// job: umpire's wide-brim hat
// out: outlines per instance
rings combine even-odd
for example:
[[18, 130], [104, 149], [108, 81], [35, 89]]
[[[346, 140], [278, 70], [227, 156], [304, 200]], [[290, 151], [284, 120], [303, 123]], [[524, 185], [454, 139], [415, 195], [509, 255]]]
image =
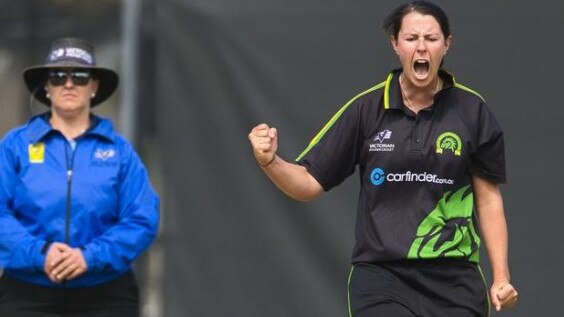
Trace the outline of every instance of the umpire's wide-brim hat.
[[31, 67], [24, 70], [23, 74], [24, 80], [29, 90], [37, 100], [50, 107], [51, 103], [46, 94], [45, 87], [48, 70], [55, 68], [72, 68], [89, 69], [99, 82], [99, 86], [95, 96], [91, 101], [92, 108], [110, 97], [117, 87], [119, 78], [116, 72], [107, 68], [97, 66], [96, 63], [93, 46], [84, 40], [75, 38], [63, 38], [52, 42], [51, 48], [44, 64]]

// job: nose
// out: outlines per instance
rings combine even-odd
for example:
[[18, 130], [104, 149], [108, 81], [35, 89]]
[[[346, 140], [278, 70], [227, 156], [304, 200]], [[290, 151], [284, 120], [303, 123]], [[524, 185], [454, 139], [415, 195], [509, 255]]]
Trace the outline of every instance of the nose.
[[64, 86], [66, 87], [70, 87], [74, 86], [74, 84], [72, 80], [70, 72], [69, 74], [68, 72], [65, 79], [65, 83]]
[[418, 40], [417, 49], [418, 51], [422, 52], [426, 51], [426, 44], [424, 39], [420, 39]]

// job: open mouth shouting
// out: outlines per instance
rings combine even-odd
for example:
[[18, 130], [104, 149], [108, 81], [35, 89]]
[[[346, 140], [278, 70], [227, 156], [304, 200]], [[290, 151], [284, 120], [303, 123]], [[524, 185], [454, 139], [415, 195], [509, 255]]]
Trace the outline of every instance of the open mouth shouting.
[[427, 78], [429, 73], [430, 67], [430, 63], [428, 60], [422, 59], [417, 59], [413, 64], [413, 68], [415, 77], [420, 80], [423, 80]]

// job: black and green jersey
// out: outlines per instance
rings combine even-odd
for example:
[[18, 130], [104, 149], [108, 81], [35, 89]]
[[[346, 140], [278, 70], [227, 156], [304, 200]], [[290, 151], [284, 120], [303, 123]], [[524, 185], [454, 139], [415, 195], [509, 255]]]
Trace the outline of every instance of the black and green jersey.
[[480, 241], [474, 209], [472, 182], [472, 174], [499, 183], [505, 182], [505, 164], [503, 134], [495, 118], [481, 96], [470, 89], [455, 82], [453, 76], [443, 70], [439, 73], [444, 82], [443, 89], [436, 94], [433, 105], [415, 114], [404, 106], [398, 80], [401, 68], [391, 72], [385, 81], [355, 96], [338, 111], [313, 139], [310, 144], [296, 160], [328, 191], [353, 173], [358, 165], [361, 186], [357, 210], [356, 242], [352, 258], [353, 263], [389, 261], [404, 259], [463, 258], [478, 263]]

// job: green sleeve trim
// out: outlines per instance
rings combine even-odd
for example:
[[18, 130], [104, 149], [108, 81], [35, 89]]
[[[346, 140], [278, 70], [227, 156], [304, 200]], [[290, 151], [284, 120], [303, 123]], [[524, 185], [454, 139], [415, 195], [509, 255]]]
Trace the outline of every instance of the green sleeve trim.
[[464, 90], [473, 94], [477, 96], [483, 101], [485, 102], [485, 99], [477, 92], [465, 86], [458, 83], [454, 83], [454, 87]]
[[349, 317], [353, 317], [352, 312], [350, 298], [350, 284], [352, 276], [354, 269], [354, 265], [352, 265], [350, 270], [347, 283], [347, 299], [348, 313]]
[[340, 117], [347, 108], [355, 101], [361, 97], [373, 91], [381, 88], [389, 82], [390, 78], [388, 76], [388, 80], [379, 84], [360, 93], [347, 102], [344, 106], [342, 106], [339, 110], [324, 126], [314, 137], [310, 142], [306, 149], [294, 160], [298, 161], [304, 156], [317, 144]]
[[384, 96], [384, 107], [385, 109], [389, 109], [389, 90], [391, 85], [390, 84], [393, 77], [393, 73], [390, 73], [387, 78], [386, 81], [380, 84], [379, 85], [379, 86], [383, 84], [385, 85]]

